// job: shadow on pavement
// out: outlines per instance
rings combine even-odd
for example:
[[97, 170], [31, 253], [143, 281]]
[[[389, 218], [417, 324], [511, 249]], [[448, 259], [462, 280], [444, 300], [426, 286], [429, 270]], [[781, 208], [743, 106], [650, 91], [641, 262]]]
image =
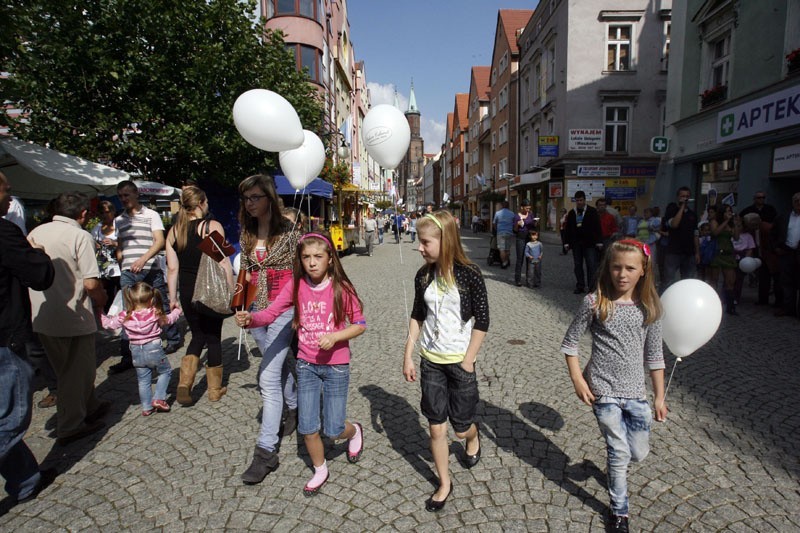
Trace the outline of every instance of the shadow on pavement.
[[[543, 434], [510, 411], [482, 400], [479, 405], [479, 412], [485, 413], [481, 418], [481, 425], [486, 426], [492, 431], [483, 431], [484, 435], [493, 441], [498, 447], [513, 453], [521, 460], [540, 471], [545, 478], [559, 486], [563, 490], [575, 497], [594, 511], [601, 514], [606, 511], [606, 506], [583, 488], [572, 482], [586, 479], [600, 470], [590, 462], [577, 468], [569, 466], [569, 457]], [[524, 411], [540, 418], [538, 413], [557, 414], [554, 410], [531, 402], [520, 406]], [[570, 474], [574, 472], [579, 475], [573, 478]]]
[[375, 385], [366, 385], [359, 388], [359, 392], [370, 402], [371, 421], [372, 429], [377, 433], [385, 433], [393, 449], [411, 465], [420, 476], [429, 481], [434, 488], [438, 486], [438, 480], [429, 463], [433, 461], [427, 446], [430, 440], [427, 429], [420, 424], [418, 411], [404, 398], [390, 393]]

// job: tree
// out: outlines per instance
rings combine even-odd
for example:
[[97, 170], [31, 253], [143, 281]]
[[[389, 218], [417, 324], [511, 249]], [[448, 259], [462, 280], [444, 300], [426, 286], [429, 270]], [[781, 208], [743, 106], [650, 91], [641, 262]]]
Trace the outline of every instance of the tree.
[[153, 180], [176, 184], [183, 178], [210, 179], [231, 184], [250, 174], [277, 166], [277, 154], [269, 154], [247, 144], [233, 127], [232, 107], [239, 94], [253, 88], [265, 88], [281, 94], [295, 107], [305, 128], [318, 131], [322, 115], [321, 101], [305, 73], [297, 71], [294, 56], [285, 46], [281, 32], [259, 32], [263, 24], [254, 25], [254, 1], [224, 0], [10, 0], [3, 9], [9, 11], [0, 45], [3, 71], [13, 73], [0, 83], [0, 96], [25, 112], [25, 122], [4, 117], [15, 136], [90, 159], [102, 161]]
[[321, 172], [320, 173], [320, 177], [324, 180], [332, 184], [335, 188], [339, 190], [344, 186], [351, 183], [352, 179], [351, 167], [347, 162], [343, 161], [334, 164], [331, 157], [328, 156]]

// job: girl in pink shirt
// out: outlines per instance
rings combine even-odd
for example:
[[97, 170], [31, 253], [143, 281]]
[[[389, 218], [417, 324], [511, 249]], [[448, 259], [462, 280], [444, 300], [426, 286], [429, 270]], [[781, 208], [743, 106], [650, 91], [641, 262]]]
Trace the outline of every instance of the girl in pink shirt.
[[[360, 459], [363, 448], [363, 429], [360, 423], [352, 424], [346, 420], [346, 408], [350, 357], [349, 340], [362, 334], [366, 328], [362, 303], [343, 268], [328, 236], [318, 233], [307, 233], [299, 239], [292, 282], [285, 286], [272, 304], [266, 309], [253, 313], [242, 311], [236, 314], [237, 324], [253, 328], [269, 324], [287, 310], [295, 307], [293, 326], [297, 331], [299, 344], [297, 368], [298, 394], [298, 432], [302, 434], [316, 472], [303, 489], [306, 495], [315, 495], [329, 478], [320, 429], [332, 439], [348, 439], [347, 461], [354, 463]], [[320, 391], [323, 397], [323, 426], [320, 419]]]
[[[124, 329], [130, 340], [130, 346], [137, 375], [139, 392], [143, 416], [148, 416], [156, 411], [163, 412], [171, 411], [166, 399], [171, 373], [171, 366], [164, 352], [161, 342], [162, 327], [176, 322], [182, 313], [179, 307], [164, 315], [161, 294], [146, 282], [138, 282], [131, 286], [123, 289], [123, 297], [126, 309], [111, 318], [101, 313], [100, 317], [103, 328], [111, 330]], [[154, 400], [151, 385], [154, 369], [158, 374]]]

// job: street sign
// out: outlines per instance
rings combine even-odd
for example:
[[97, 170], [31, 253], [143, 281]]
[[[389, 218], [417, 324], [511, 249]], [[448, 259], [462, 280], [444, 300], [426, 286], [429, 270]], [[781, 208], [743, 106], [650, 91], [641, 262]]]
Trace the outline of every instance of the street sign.
[[663, 153], [667, 153], [669, 145], [669, 140], [667, 137], [658, 136], [651, 138], [650, 152], [659, 154]]

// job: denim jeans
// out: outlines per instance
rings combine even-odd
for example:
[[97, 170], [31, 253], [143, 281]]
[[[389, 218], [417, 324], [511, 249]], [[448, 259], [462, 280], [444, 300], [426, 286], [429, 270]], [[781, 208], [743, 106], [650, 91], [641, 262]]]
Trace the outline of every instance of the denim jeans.
[[680, 272], [680, 279], [689, 279], [696, 278], [697, 274], [697, 268], [696, 259], [693, 254], [680, 254], [666, 253], [664, 265], [664, 279], [661, 280], [661, 290], [662, 292], [675, 282], [676, 273]]
[[297, 389], [295, 380], [285, 362], [290, 349], [293, 334], [292, 323], [294, 312], [293, 308], [280, 315], [271, 325], [250, 330], [262, 354], [258, 377], [258, 384], [263, 406], [261, 425], [257, 441], [257, 446], [271, 452], [276, 450], [284, 400], [290, 410], [297, 408]]
[[162, 347], [160, 338], [146, 344], [140, 345], [130, 344], [133, 360], [133, 364], [136, 370], [138, 382], [139, 395], [143, 412], [152, 409], [153, 396], [151, 386], [154, 369], [158, 375], [156, 384], [155, 395], [155, 400], [165, 400], [167, 396], [167, 390], [169, 383], [172, 369]]
[[[144, 281], [150, 285], [161, 294], [164, 312], [169, 313], [169, 304], [168, 291], [163, 272], [155, 266], [150, 269], [134, 273], [129, 270], [121, 271], [120, 284], [121, 289], [132, 286], [137, 282]], [[180, 332], [176, 324], [172, 324], [164, 327], [164, 331], [168, 344], [172, 344], [177, 345], [181, 343], [181, 337]], [[123, 330], [121, 336], [122, 340], [128, 340], [127, 334]]]
[[[303, 435], [313, 434], [323, 428], [323, 432], [327, 437], [335, 438], [345, 430], [350, 369], [348, 364], [334, 365], [325, 365], [313, 364], [303, 360], [297, 360], [298, 399], [298, 432]], [[322, 425], [320, 421], [320, 392], [322, 396]]]
[[611, 512], [617, 516], [628, 516], [627, 469], [629, 462], [641, 462], [649, 454], [649, 438], [652, 416], [650, 406], [646, 400], [640, 400], [602, 396], [594, 402], [593, 410], [607, 447], [607, 473]]
[[0, 347], [0, 474], [5, 480], [5, 489], [9, 496], [16, 499], [28, 497], [38, 485], [40, 477], [38, 464], [34, 456], [22, 439], [30, 424], [32, 409], [32, 387], [33, 371], [26, 358], [7, 347]]
[[468, 431], [476, 419], [477, 407], [479, 396], [476, 371], [468, 372], [459, 363], [445, 364], [434, 363], [422, 357], [420, 364], [420, 381], [422, 394], [421, 403], [421, 411], [424, 417], [432, 424], [443, 424], [449, 419], [454, 431], [461, 433]]
[[515, 261], [516, 259], [515, 268], [515, 282], [519, 284], [521, 281], [523, 270], [523, 266], [525, 263], [525, 248], [527, 244], [527, 239], [519, 238], [515, 238]]
[[[596, 272], [598, 265], [598, 250], [595, 246], [587, 247], [577, 246], [572, 248], [574, 267], [574, 273], [576, 280], [576, 288], [583, 290], [587, 288], [589, 291], [593, 291], [596, 285]], [[586, 265], [586, 270], [584, 275], [584, 261]]]

